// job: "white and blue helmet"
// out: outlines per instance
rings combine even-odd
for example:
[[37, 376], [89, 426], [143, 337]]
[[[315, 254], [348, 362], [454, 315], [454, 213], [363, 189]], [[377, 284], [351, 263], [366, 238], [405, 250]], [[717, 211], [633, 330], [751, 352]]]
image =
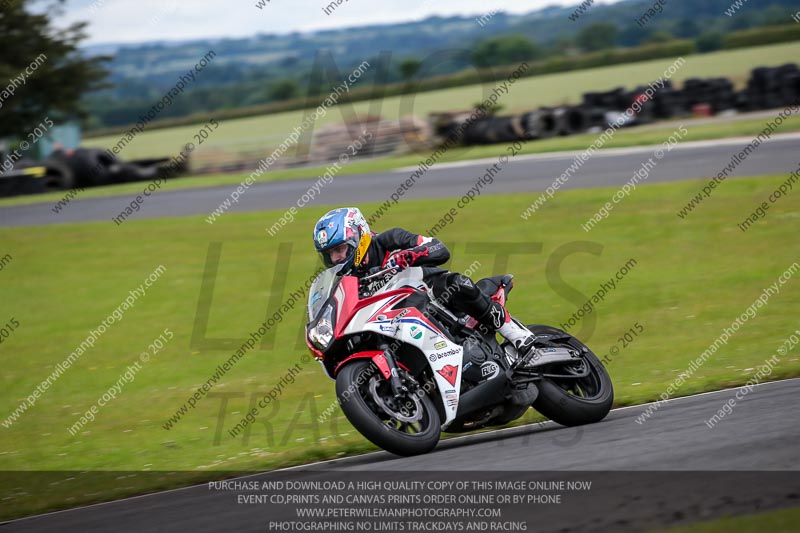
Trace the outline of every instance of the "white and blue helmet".
[[325, 214], [316, 224], [313, 237], [316, 250], [320, 253], [325, 266], [329, 268], [333, 266], [329, 251], [346, 242], [349, 249], [344, 264], [345, 271], [361, 263], [366, 255], [367, 250], [371, 241], [371, 233], [368, 223], [359, 208], [337, 208]]

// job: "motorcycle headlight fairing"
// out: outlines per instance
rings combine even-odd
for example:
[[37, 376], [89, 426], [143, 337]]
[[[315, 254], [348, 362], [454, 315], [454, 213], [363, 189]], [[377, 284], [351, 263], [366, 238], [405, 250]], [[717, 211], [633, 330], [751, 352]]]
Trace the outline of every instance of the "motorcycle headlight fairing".
[[334, 337], [333, 323], [334, 303], [327, 303], [321, 312], [318, 319], [309, 330], [309, 339], [316, 348], [324, 352], [330, 345]]

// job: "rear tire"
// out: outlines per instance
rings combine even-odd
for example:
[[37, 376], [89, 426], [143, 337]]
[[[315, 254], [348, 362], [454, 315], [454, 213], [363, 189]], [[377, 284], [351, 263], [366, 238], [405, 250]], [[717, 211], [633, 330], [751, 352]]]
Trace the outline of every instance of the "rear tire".
[[[610, 377], [601, 362], [593, 352], [576, 338], [559, 329], [541, 325], [528, 325], [528, 329], [537, 335], [546, 335], [563, 336], [563, 339], [554, 339], [553, 342], [577, 350], [583, 354], [583, 364], [588, 365], [591, 374], [585, 378], [576, 379], [568, 378], [544, 378], [536, 384], [539, 388], [539, 396], [532, 406], [543, 415], [564, 426], [576, 426], [598, 422], [607, 416], [613, 404], [613, 386]], [[553, 373], [561, 373], [573, 365], [553, 365]]]
[[438, 444], [441, 428], [439, 415], [429, 395], [425, 394], [418, 399], [418, 403], [412, 401], [414, 408], [408, 411], [412, 415], [419, 416], [419, 422], [407, 423], [398, 420], [376, 401], [371, 388], [371, 384], [377, 387], [376, 393], [380, 396], [380, 401], [391, 401], [388, 383], [369, 360], [359, 359], [344, 366], [336, 376], [336, 388], [337, 398], [344, 414], [353, 426], [370, 441], [385, 450], [398, 455], [407, 456], [429, 453]]

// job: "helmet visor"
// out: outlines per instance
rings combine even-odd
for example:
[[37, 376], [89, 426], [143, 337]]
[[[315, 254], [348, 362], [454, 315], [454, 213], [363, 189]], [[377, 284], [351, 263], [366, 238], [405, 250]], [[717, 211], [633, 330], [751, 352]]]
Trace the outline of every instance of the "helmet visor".
[[340, 264], [345, 262], [354, 256], [355, 249], [350, 242], [343, 242], [342, 243], [324, 250], [320, 252], [325, 266], [329, 268], [335, 265]]

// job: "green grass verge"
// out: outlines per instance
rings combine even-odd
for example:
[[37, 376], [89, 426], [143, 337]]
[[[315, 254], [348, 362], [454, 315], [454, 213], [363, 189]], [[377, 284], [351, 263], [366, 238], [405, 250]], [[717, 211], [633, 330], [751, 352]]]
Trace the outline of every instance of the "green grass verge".
[[[1, 324], [13, 318], [21, 324], [2, 344], [2, 421], [62, 362], [159, 264], [167, 269], [161, 278], [10, 428], [0, 427], [0, 470], [95, 471], [194, 471], [201, 477], [215, 477], [214, 471], [260, 470], [375, 449], [354, 432], [338, 409], [330, 420], [318, 425], [317, 418], [335, 399], [334, 388], [315, 363], [308, 364], [280, 397], [279, 408], [264, 413], [248, 438], [227, 436], [254, 399], [269, 391], [305, 352], [301, 337], [304, 317], [298, 305], [276, 329], [273, 348], [248, 353], [211, 391], [229, 399], [223, 411], [221, 396], [204, 398], [170, 431], [161, 426], [235, 349], [233, 343], [222, 349], [192, 348], [191, 341], [209, 243], [224, 242], [210, 311], [207, 337], [244, 339], [319, 265], [308, 232], [324, 208], [305, 210], [273, 240], [264, 231], [280, 214], [276, 212], [230, 214], [210, 227], [201, 216], [134, 221], [118, 227], [108, 222], [0, 229], [1, 252], [13, 256], [0, 272]], [[793, 195], [772, 206], [766, 217], [744, 234], [734, 226], [784, 180], [785, 175], [727, 181], [685, 222], [674, 214], [699, 189], [700, 180], [640, 187], [588, 235], [579, 226], [615, 192], [607, 188], [561, 192], [527, 223], [518, 216], [538, 194], [482, 196], [438, 235], [453, 251], [452, 269], [461, 271], [475, 259], [483, 262], [475, 277], [496, 274], [493, 255], [467, 253], [467, 243], [542, 242], [541, 254], [511, 256], [506, 269], [517, 276], [517, 285], [509, 309], [523, 320], [559, 325], [632, 257], [639, 263], [596, 309], [597, 326], [593, 334], [574, 328], [601, 357], [638, 321], [646, 331], [609, 363], [618, 406], [653, 400], [770, 284], [800, 257], [797, 203]], [[796, 330], [800, 280], [793, 279], [676, 393], [683, 395], [745, 383], [760, 362], [772, 355], [786, 336]], [[157, 482], [151, 477], [126, 477], [124, 484], [97, 486], [80, 478], [34, 491], [3, 487], [3, 518], [181, 484], [187, 479], [165, 475]], [[166, 327], [175, 336], [78, 435], [72, 437], [66, 429], [113, 384]], [[399, 203], [375, 230], [401, 225], [420, 231], [432, 226], [451, 205], [448, 200], [420, 200]], [[563, 261], [560, 274], [564, 284], [548, 283], [548, 264], [568, 242], [597, 241], [604, 249], [596, 256], [581, 245]], [[797, 352], [782, 358], [771, 378], [800, 375]], [[279, 294], [274, 282], [276, 268], [288, 268], [286, 289]], [[364, 204], [367, 214], [378, 204]], [[532, 410], [523, 421], [536, 420]]]
[[[629, 89], [659, 79], [674, 60], [666, 58], [655, 60], [524, 78], [516, 83], [501, 100], [506, 112], [518, 112], [536, 109], [541, 106], [579, 103], [584, 92], [608, 90], [622, 85]], [[687, 56], [686, 62], [672, 78], [674, 83], [693, 77], [728, 77], [741, 86], [745, 83], [752, 68], [764, 65], [774, 66], [796, 61], [800, 52], [800, 42], [794, 42]], [[413, 115], [423, 118], [432, 112], [469, 108], [492, 90], [477, 84], [409, 95], [384, 98], [378, 114], [389, 120], [395, 120], [402, 116]], [[302, 122], [304, 111], [287, 112], [220, 121], [220, 128], [214, 133], [213, 142], [233, 142], [276, 135], [276, 146], [297, 125]], [[123, 157], [130, 159], [178, 153], [197, 131], [197, 124], [143, 132], [124, 148]], [[117, 144], [120, 134], [86, 139], [84, 145], [106, 148]], [[316, 128], [342, 121], [342, 116], [334, 107], [317, 124]], [[375, 112], [370, 109], [371, 101], [353, 103], [353, 109], [361, 116]]]
[[800, 506], [743, 516], [727, 517], [720, 519], [659, 531], [658, 533], [761, 533], [767, 531], [771, 533], [794, 533], [798, 531], [798, 523], [800, 523]]
[[[689, 119], [679, 122], [688, 128], [688, 133], [680, 142], [728, 138], [740, 136], [755, 136], [764, 129], [767, 118], [743, 118], [735, 120], [713, 123], [703, 123], [704, 119]], [[661, 144], [676, 130], [676, 122], [660, 126], [654, 125], [618, 130], [612, 139], [604, 145], [602, 149]], [[430, 152], [390, 157], [354, 163], [344, 167], [338, 175], [347, 175], [389, 171], [401, 168], [416, 166], [429, 156]], [[585, 150], [600, 134], [583, 134], [572, 136], [525, 142], [519, 154], [530, 154]], [[228, 186], [234, 188], [244, 180], [249, 173], [236, 173], [186, 177], [170, 181], [162, 190], [177, 190], [217, 186]], [[508, 144], [493, 145], [450, 149], [440, 158], [439, 162], [452, 162], [495, 157], [504, 154], [508, 155]], [[86, 198], [141, 193], [146, 183], [129, 183], [88, 189], [78, 194], [77, 198]], [[271, 171], [262, 175], [259, 182], [309, 178], [315, 178], [325, 173], [325, 167], [311, 167], [305, 168]], [[0, 199], [0, 207], [38, 203], [56, 203], [64, 197], [64, 191], [44, 194], [23, 196]], [[783, 121], [777, 132], [784, 133], [800, 131], [800, 116], [792, 116]], [[220, 191], [220, 202], [232, 191]], [[68, 205], [65, 209], [74, 208]]]

